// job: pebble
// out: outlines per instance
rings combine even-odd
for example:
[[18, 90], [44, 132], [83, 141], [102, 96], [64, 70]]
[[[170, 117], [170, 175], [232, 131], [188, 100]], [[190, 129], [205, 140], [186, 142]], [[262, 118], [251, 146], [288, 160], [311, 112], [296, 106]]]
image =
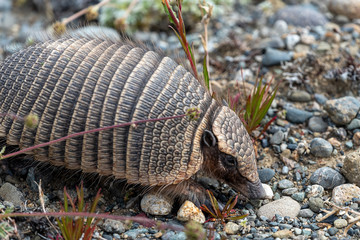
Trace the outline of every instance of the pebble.
[[265, 192], [265, 199], [272, 199], [274, 196], [274, 194], [270, 186], [266, 184], [262, 184], [263, 187]]
[[328, 100], [324, 106], [324, 108], [328, 113], [330, 117], [333, 122], [339, 125], [346, 125], [350, 123], [352, 119], [354, 119], [356, 115], [360, 108], [360, 101], [353, 97], [348, 96], [337, 99], [329, 100]]
[[335, 187], [345, 183], [345, 178], [337, 171], [329, 167], [323, 167], [318, 169], [312, 174], [310, 178], [310, 182], [313, 184], [317, 184], [321, 185], [325, 189], [332, 189]]
[[357, 186], [353, 184], [344, 184], [334, 188], [332, 192], [332, 201], [336, 204], [340, 205], [344, 205], [346, 201], [347, 202], [350, 201], [354, 198], [356, 198], [360, 196], [360, 188]]
[[341, 142], [335, 138], [333, 137], [329, 139], [328, 140], [328, 141], [334, 148], [339, 149], [340, 149], [341, 145]]
[[353, 137], [353, 141], [355, 145], [359, 146], [360, 144], [360, 131], [359, 131], [355, 133]]
[[346, 227], [348, 224], [346, 220], [344, 219], [339, 218], [341, 219], [336, 219], [334, 222], [334, 226], [338, 229], [340, 229]]
[[187, 238], [185, 232], [180, 232], [176, 233], [173, 231], [168, 231], [163, 235], [162, 235], [161, 239], [164, 240], [186, 240]]
[[282, 192], [283, 195], [289, 196], [299, 191], [298, 190], [297, 188], [286, 188], [288, 189], [284, 189]]
[[314, 95], [315, 100], [319, 103], [319, 104], [324, 105], [328, 99], [328, 97], [327, 99], [324, 95], [316, 93]]
[[158, 194], [148, 193], [142, 199], [140, 204], [142, 211], [154, 215], [168, 215], [171, 211], [173, 203], [174, 202], [170, 199], [164, 196]]
[[360, 128], [360, 119], [356, 118], [354, 119], [348, 124], [346, 128], [349, 130], [357, 129]]
[[333, 236], [340, 230], [336, 229], [338, 228], [332, 227], [328, 229], [328, 233], [332, 236]]
[[278, 131], [271, 137], [270, 142], [272, 144], [276, 144], [278, 145], [283, 141], [284, 137], [284, 132], [280, 131]]
[[330, 157], [333, 150], [333, 149], [332, 145], [329, 142], [322, 138], [315, 138], [311, 141], [310, 146], [310, 150], [312, 154], [316, 157]]
[[21, 192], [13, 185], [10, 183], [6, 182], [1, 186], [0, 191], [0, 197], [5, 201], [11, 202], [12, 203], [16, 206], [22, 206], [24, 203], [25, 198], [24, 197], [22, 192]]
[[270, 181], [274, 176], [275, 175], [275, 171], [273, 169], [267, 168], [263, 168], [265, 169], [259, 169], [258, 172], [260, 180], [262, 183], [266, 183]]
[[305, 198], [305, 192], [298, 192], [291, 195], [291, 197], [295, 200], [299, 202], [302, 202]]
[[326, 1], [329, 10], [334, 13], [339, 15], [343, 15], [351, 19], [355, 19], [360, 18], [360, 2], [357, 0], [328, 0], [330, 1]]
[[322, 197], [324, 192], [324, 187], [320, 185], [316, 184], [310, 186], [309, 187], [308, 185], [305, 191], [308, 198], [313, 197]]
[[350, 140], [345, 142], [345, 147], [349, 148], [347, 149], [352, 149], [353, 147], [353, 142]]
[[296, 5], [292, 6], [287, 6], [279, 10], [275, 13], [275, 19], [278, 20], [284, 20], [287, 24], [301, 27], [314, 26], [320, 26], [324, 25], [327, 21], [325, 17], [319, 12], [310, 7], [300, 6], [302, 5]]
[[273, 28], [275, 32], [278, 36], [280, 36], [284, 34], [288, 31], [288, 24], [283, 20], [279, 20], [275, 21]]
[[343, 169], [342, 167], [341, 171], [344, 175], [349, 181], [351, 183], [353, 183], [359, 186], [360, 186], [360, 150], [355, 150], [357, 151], [347, 154], [344, 160]]
[[286, 239], [292, 237], [293, 234], [291, 230], [287, 229], [282, 229], [284, 230], [280, 230], [272, 234], [273, 237], [278, 238], [284, 239], [284, 238]]
[[328, 126], [328, 124], [320, 117], [314, 116], [309, 119], [308, 126], [311, 131], [316, 132], [321, 132], [321, 133], [326, 131]]
[[323, 208], [324, 208], [324, 202], [321, 198], [317, 197], [312, 197], [310, 198], [309, 199], [309, 206], [312, 211], [317, 213], [318, 212]]
[[311, 209], [307, 208], [305, 209], [301, 209], [299, 213], [298, 217], [310, 218], [315, 214]]
[[286, 175], [289, 173], [289, 168], [287, 166], [283, 166], [282, 169], [281, 174]]
[[292, 123], [303, 123], [313, 116], [314, 115], [310, 112], [303, 110], [302, 110], [295, 108], [287, 108], [286, 111], [286, 119]]
[[295, 46], [299, 41], [300, 43], [300, 36], [296, 34], [290, 34], [288, 35], [287, 35], [285, 40], [286, 46], [288, 50], [293, 50]]
[[203, 213], [199, 208], [195, 206], [195, 204], [190, 201], [186, 200], [182, 205], [178, 211], [177, 214], [177, 219], [181, 221], [186, 221], [193, 220], [200, 223], [204, 223], [205, 221], [205, 217]]
[[294, 183], [291, 181], [287, 179], [282, 179], [284, 180], [280, 180], [278, 184], [278, 188], [281, 189], [285, 189], [294, 187]]
[[260, 207], [258, 211], [258, 216], [264, 216], [268, 218], [269, 219], [271, 219], [277, 214], [283, 217], [287, 216], [291, 218], [295, 218], [298, 214], [300, 210], [300, 204], [296, 201], [290, 198], [285, 196], [280, 199], [266, 204]]
[[288, 97], [288, 98], [290, 101], [299, 102], [307, 102], [311, 100], [311, 96], [308, 92], [300, 90], [293, 90], [295, 91], [291, 91]]
[[266, 48], [265, 53], [263, 56], [262, 61], [262, 65], [266, 67], [277, 65], [280, 65], [280, 63], [288, 61], [291, 61], [293, 57], [293, 53], [291, 52], [281, 51], [276, 49], [270, 48]]
[[124, 237], [127, 236], [126, 238], [133, 239], [137, 239], [137, 238], [140, 234], [147, 233], [148, 231], [148, 229], [144, 228], [136, 228], [138, 229], [134, 229], [126, 231], [123, 235]]
[[123, 222], [115, 220], [110, 219], [106, 219], [102, 225], [101, 226], [101, 227], [104, 231], [113, 233], [117, 233], [121, 234], [121, 233], [125, 232], [125, 227]]
[[224, 229], [226, 233], [226, 234], [230, 235], [234, 235], [235, 234], [239, 231], [240, 227], [239, 225], [233, 222], [229, 222], [225, 225]]

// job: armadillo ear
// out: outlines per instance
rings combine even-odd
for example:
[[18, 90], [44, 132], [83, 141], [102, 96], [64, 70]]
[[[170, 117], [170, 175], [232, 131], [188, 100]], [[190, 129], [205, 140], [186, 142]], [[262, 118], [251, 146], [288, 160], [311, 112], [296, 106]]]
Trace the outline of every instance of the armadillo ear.
[[216, 145], [217, 141], [216, 137], [215, 136], [212, 132], [208, 130], [204, 130], [204, 132], [202, 136], [202, 139], [206, 146], [210, 147], [214, 147]]

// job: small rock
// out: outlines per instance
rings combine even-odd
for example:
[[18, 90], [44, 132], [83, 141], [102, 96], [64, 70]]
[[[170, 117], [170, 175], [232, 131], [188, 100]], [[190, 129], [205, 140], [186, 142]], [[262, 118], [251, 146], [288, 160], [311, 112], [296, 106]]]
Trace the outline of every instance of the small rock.
[[308, 92], [300, 90], [293, 90], [295, 91], [291, 91], [289, 97], [288, 97], [290, 101], [299, 102], [307, 102], [311, 100], [311, 96]]
[[177, 219], [181, 221], [186, 221], [193, 220], [200, 223], [204, 223], [205, 221], [205, 217], [203, 213], [199, 208], [195, 206], [195, 204], [190, 201], [186, 200], [180, 208], [177, 213]]
[[272, 199], [274, 196], [274, 194], [270, 186], [266, 184], [262, 184], [263, 187], [265, 192], [265, 199]]
[[334, 148], [339, 149], [340, 149], [341, 145], [341, 142], [335, 138], [333, 137], [329, 139], [328, 140], [328, 141]]
[[331, 45], [329, 43], [322, 41], [318, 44], [318, 45], [316, 50], [320, 52], [327, 52], [331, 50]]
[[353, 141], [355, 145], [359, 146], [360, 144], [360, 132], [356, 132], [353, 137]]
[[292, 237], [293, 233], [288, 229], [282, 229], [284, 230], [280, 230], [274, 233], [273, 234], [272, 236], [276, 238], [284, 239], [288, 239], [288, 238]]
[[298, 214], [300, 210], [300, 204], [296, 201], [292, 199], [289, 197], [284, 197], [280, 199], [269, 203], [262, 206], [260, 208], [258, 211], [258, 216], [264, 216], [270, 219], [271, 219], [277, 214], [283, 217], [288, 216], [291, 218], [295, 218]]
[[312, 8], [299, 5], [295, 5], [291, 6], [287, 6], [279, 10], [275, 13], [275, 20], [284, 20], [287, 24], [301, 27], [305, 27], [310, 26], [310, 27], [317, 26], [323, 26], [327, 21], [325, 17], [319, 12]]
[[316, 198], [313, 197], [309, 198], [309, 206], [311, 210], [315, 212], [319, 212], [323, 207], [324, 209], [324, 202], [321, 198], [315, 197]]
[[350, 201], [351, 200], [360, 196], [360, 188], [353, 184], [344, 184], [334, 188], [332, 192], [332, 200], [335, 204], [342, 205], [346, 202]]
[[277, 20], [274, 24], [273, 29], [274, 27], [274, 31], [278, 34], [276, 35], [280, 36], [284, 34], [288, 31], [288, 27], [287, 23], [283, 20]]
[[258, 172], [260, 180], [262, 183], [266, 183], [270, 181], [274, 176], [275, 175], [275, 171], [269, 168], [265, 168], [263, 169], [259, 169]]
[[314, 214], [314, 213], [311, 209], [305, 208], [307, 209], [301, 209], [298, 216], [301, 217], [307, 218], [311, 218]]
[[292, 123], [303, 123], [313, 116], [313, 114], [307, 111], [302, 110], [294, 108], [287, 108], [286, 111], [286, 119]]
[[291, 181], [286, 179], [282, 179], [284, 180], [279, 181], [278, 186], [279, 189], [285, 189], [294, 187], [294, 183]]
[[320, 117], [318, 117], [314, 116], [309, 119], [308, 126], [311, 131], [316, 132], [325, 132], [327, 130], [328, 124]]
[[115, 220], [110, 219], [106, 219], [104, 223], [101, 226], [102, 229], [107, 232], [112, 233], [117, 233], [121, 234], [122, 233], [126, 230], [123, 222]]
[[325, 95], [315, 93], [314, 96], [315, 99], [319, 104], [324, 105], [328, 99], [324, 96]]
[[346, 220], [344, 219], [336, 219], [334, 222], [334, 226], [338, 229], [340, 229], [346, 227], [348, 224]]
[[148, 229], [144, 228], [139, 228], [135, 229], [129, 230], [124, 233], [124, 235], [126, 235], [128, 239], [137, 239], [138, 235], [143, 234], [148, 232]]
[[151, 193], [147, 193], [142, 199], [140, 204], [141, 206], [142, 211], [154, 215], [168, 215], [171, 211], [173, 203], [173, 201], [172, 200], [161, 195]]
[[332, 236], [334, 236], [338, 231], [338, 229], [333, 227], [332, 227], [328, 229], [328, 233]]
[[293, 53], [292, 52], [288, 52], [282, 51], [276, 49], [270, 48], [266, 48], [265, 53], [263, 57], [262, 62], [263, 66], [267, 67], [276, 65], [280, 65], [281, 62], [291, 61], [293, 57]]
[[353, 144], [351, 140], [345, 142], [345, 147], [349, 148], [347, 149], [352, 149], [353, 148]]
[[290, 34], [288, 35], [287, 35], [285, 40], [286, 44], [288, 50], [293, 50], [295, 46], [299, 41], [300, 43], [300, 36], [296, 34]]
[[272, 144], [277, 144], [277, 145], [281, 144], [282, 140], [283, 142], [284, 137], [284, 133], [282, 131], [278, 131], [271, 137], [270, 142]]
[[313, 197], [322, 197], [324, 192], [324, 188], [320, 185], [317, 184], [313, 184], [315, 185], [307, 186], [306, 191], [306, 195], [308, 198]]
[[360, 119], [356, 118], [354, 119], [348, 124], [346, 128], [349, 130], [351, 130], [355, 129], [360, 128]]
[[312, 154], [316, 157], [330, 157], [333, 150], [333, 149], [332, 145], [329, 142], [322, 138], [315, 138], [311, 141], [310, 146], [310, 150]]
[[327, 101], [324, 107], [324, 109], [328, 112], [330, 117], [333, 122], [339, 125], [346, 125], [351, 122], [351, 120], [355, 118], [356, 115], [360, 108], [360, 101], [353, 97], [348, 96], [342, 98], [330, 100]]
[[347, 154], [344, 160], [344, 164], [342, 169], [340, 170], [349, 181], [351, 183], [353, 183], [359, 186], [360, 186], [360, 150], [358, 150], [352, 153], [348, 154]]
[[15, 186], [10, 183], [7, 182], [3, 184], [0, 189], [0, 197], [5, 201], [11, 202], [12, 203], [16, 206], [20, 206], [24, 203], [24, 199], [25, 200], [23, 195]]
[[281, 173], [284, 175], [287, 175], [289, 172], [289, 168], [287, 166], [283, 166], [282, 169]]
[[224, 229], [226, 233], [226, 234], [231, 235], [232, 235], [236, 234], [239, 230], [240, 226], [237, 224], [232, 222], [228, 222], [225, 226]]
[[305, 192], [298, 192], [291, 195], [291, 197], [295, 200], [299, 202], [302, 202], [304, 200], [305, 196]]
[[343, 15], [351, 19], [356, 19], [360, 18], [360, 2], [357, 0], [328, 0], [330, 1], [326, 1], [329, 10], [334, 13], [339, 15]]
[[345, 183], [345, 179], [340, 173], [333, 169], [329, 167], [323, 167], [318, 169], [312, 174], [310, 178], [310, 182], [313, 184], [318, 184], [325, 188], [326, 189], [332, 189], [335, 187]]
[[297, 188], [287, 188], [283, 190], [282, 193], [283, 195], [290, 196], [295, 193], [299, 191], [298, 190]]

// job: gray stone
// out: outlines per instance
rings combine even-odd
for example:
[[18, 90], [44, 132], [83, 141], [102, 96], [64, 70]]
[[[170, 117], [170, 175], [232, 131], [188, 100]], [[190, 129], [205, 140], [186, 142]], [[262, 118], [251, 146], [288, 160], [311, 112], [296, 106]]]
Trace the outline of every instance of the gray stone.
[[329, 167], [323, 167], [318, 169], [312, 174], [310, 178], [310, 182], [313, 184], [318, 184], [325, 188], [326, 189], [332, 189], [335, 187], [345, 183], [345, 179], [340, 173], [333, 169]]
[[269, 168], [265, 168], [263, 169], [259, 169], [258, 171], [259, 177], [261, 182], [264, 183], [268, 182], [274, 177], [275, 173], [275, 171]]
[[7, 182], [3, 184], [0, 189], [0, 197], [5, 201], [11, 202], [12, 203], [16, 206], [21, 206], [24, 204], [24, 200], [25, 200], [23, 195], [15, 186], [10, 183], [7, 183]]
[[334, 227], [338, 228], [339, 229], [346, 227], [348, 224], [346, 220], [344, 219], [336, 219], [334, 222]]
[[294, 183], [291, 181], [286, 179], [282, 179], [284, 180], [279, 181], [278, 186], [279, 189], [285, 189], [294, 187]]
[[288, 98], [290, 101], [299, 102], [307, 102], [311, 100], [311, 96], [308, 92], [301, 90], [293, 90], [295, 91], [291, 91], [291, 93], [290, 93]]
[[313, 116], [313, 114], [307, 111], [302, 110], [295, 108], [287, 108], [286, 111], [286, 119], [292, 123], [303, 123]]
[[322, 138], [315, 138], [311, 141], [310, 146], [310, 152], [316, 157], [330, 157], [333, 150], [333, 148], [331, 144], [329, 142]]
[[305, 192], [298, 192], [291, 195], [291, 197], [295, 200], [299, 202], [302, 202], [304, 200], [305, 196]]
[[284, 137], [284, 133], [282, 131], [278, 131], [271, 137], [270, 142], [272, 144], [281, 144], [282, 140], [283, 142]]
[[226, 234], [230, 235], [234, 235], [235, 234], [239, 231], [240, 227], [238, 224], [231, 222], [229, 222], [225, 225], [224, 230], [226, 233]]
[[115, 220], [110, 219], [106, 219], [104, 223], [101, 226], [102, 229], [107, 232], [113, 233], [117, 233], [121, 234], [122, 233], [126, 230], [123, 222]]
[[148, 231], [148, 229], [144, 228], [139, 228], [135, 229], [129, 230], [124, 233], [124, 235], [127, 235], [129, 239], [137, 239], [138, 235], [139, 235], [143, 233], [147, 233]]
[[301, 217], [307, 218], [311, 218], [314, 214], [314, 212], [310, 209], [306, 208], [308, 209], [301, 209], [298, 216]]
[[322, 185], [315, 184], [314, 185], [308, 186], [307, 187], [305, 191], [308, 198], [313, 197], [322, 197], [324, 192], [324, 187], [320, 186]]
[[314, 116], [309, 119], [308, 126], [311, 131], [316, 132], [325, 132], [327, 130], [328, 124], [320, 117]]
[[297, 5], [293, 6], [287, 6], [279, 10], [275, 13], [275, 20], [284, 20], [287, 24], [301, 27], [305, 27], [310, 26], [310, 27], [317, 26], [323, 26], [327, 21], [324, 15], [314, 9], [315, 8], [305, 6]]
[[345, 147], [349, 148], [347, 149], [352, 149], [353, 147], [353, 142], [350, 140], [345, 142]]
[[357, 150], [349, 154], [347, 154], [344, 160], [344, 164], [342, 169], [340, 170], [349, 181], [351, 183], [353, 183], [359, 186], [360, 186], [360, 150]]
[[289, 34], [287, 35], [285, 40], [286, 44], [288, 50], [293, 50], [295, 46], [300, 40], [300, 36], [296, 34]]
[[293, 57], [293, 52], [289, 52], [281, 51], [276, 49], [270, 48], [266, 48], [265, 53], [262, 60], [262, 65], [266, 67], [270, 66], [279, 65], [280, 65], [281, 62], [291, 61]]
[[314, 95], [315, 100], [319, 103], [319, 104], [324, 105], [328, 99], [328, 97], [327, 99], [324, 95], [316, 93]]
[[160, 238], [163, 240], [186, 240], [187, 238], [185, 232], [180, 232], [176, 233], [172, 231], [168, 231]]
[[317, 198], [311, 197], [309, 200], [309, 206], [312, 211], [317, 213], [318, 212], [323, 208], [324, 208], [324, 202], [321, 198], [315, 197]]
[[344, 205], [346, 201], [347, 202], [350, 201], [354, 198], [358, 198], [360, 195], [360, 188], [353, 184], [344, 184], [334, 188], [332, 192], [332, 201], [336, 204], [340, 205]]
[[357, 129], [360, 128], [360, 119], [356, 118], [354, 119], [348, 124], [346, 128], [349, 130]]
[[284, 195], [289, 196], [299, 191], [298, 190], [297, 188], [287, 188], [283, 190], [282, 193]]
[[360, 108], [360, 101], [353, 97], [348, 96], [342, 98], [330, 100], [326, 101], [324, 108], [328, 113], [330, 117], [333, 122], [339, 125], [346, 125], [351, 122], [351, 120], [355, 118], [356, 115]]
[[276, 35], [280, 36], [284, 34], [288, 31], [288, 27], [287, 23], [283, 20], [277, 20], [274, 24], [273, 29], [274, 27], [274, 31], [278, 34]]
[[142, 199], [140, 205], [142, 210], [147, 213], [154, 215], [167, 215], [171, 212], [173, 201], [170, 199], [164, 196], [158, 194], [148, 193]]
[[270, 219], [271, 219], [277, 214], [283, 217], [288, 216], [291, 218], [295, 218], [298, 214], [300, 210], [300, 204], [296, 201], [292, 199], [289, 197], [284, 197], [280, 199], [269, 203], [262, 206], [258, 211], [258, 216], [264, 216]]

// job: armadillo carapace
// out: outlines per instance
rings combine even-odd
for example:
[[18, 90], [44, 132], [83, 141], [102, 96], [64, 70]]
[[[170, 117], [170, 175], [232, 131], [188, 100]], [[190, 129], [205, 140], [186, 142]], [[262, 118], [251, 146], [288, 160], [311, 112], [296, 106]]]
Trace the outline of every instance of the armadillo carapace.
[[231, 110], [215, 101], [200, 83], [183, 67], [168, 57], [132, 43], [94, 37], [69, 37], [43, 42], [20, 51], [5, 59], [0, 65], [0, 112], [25, 116], [31, 113], [39, 116], [39, 126], [35, 129], [29, 129], [23, 122], [4, 117], [0, 119], [0, 137], [6, 137], [7, 145], [19, 145], [21, 149], [63, 137], [73, 133], [126, 122], [185, 114], [187, 108], [196, 107], [201, 110], [199, 121], [193, 121], [183, 118], [141, 124], [135, 127], [126, 127], [89, 134], [71, 139], [29, 152], [38, 161], [45, 161], [58, 166], [111, 176], [120, 179], [126, 179], [129, 183], [150, 186], [164, 187], [175, 195], [192, 200], [197, 203], [203, 202], [205, 197], [203, 188], [194, 181], [195, 174], [201, 170], [208, 175], [224, 181], [247, 198], [264, 198], [264, 191], [258, 177], [255, 156], [251, 140], [237, 115]]

